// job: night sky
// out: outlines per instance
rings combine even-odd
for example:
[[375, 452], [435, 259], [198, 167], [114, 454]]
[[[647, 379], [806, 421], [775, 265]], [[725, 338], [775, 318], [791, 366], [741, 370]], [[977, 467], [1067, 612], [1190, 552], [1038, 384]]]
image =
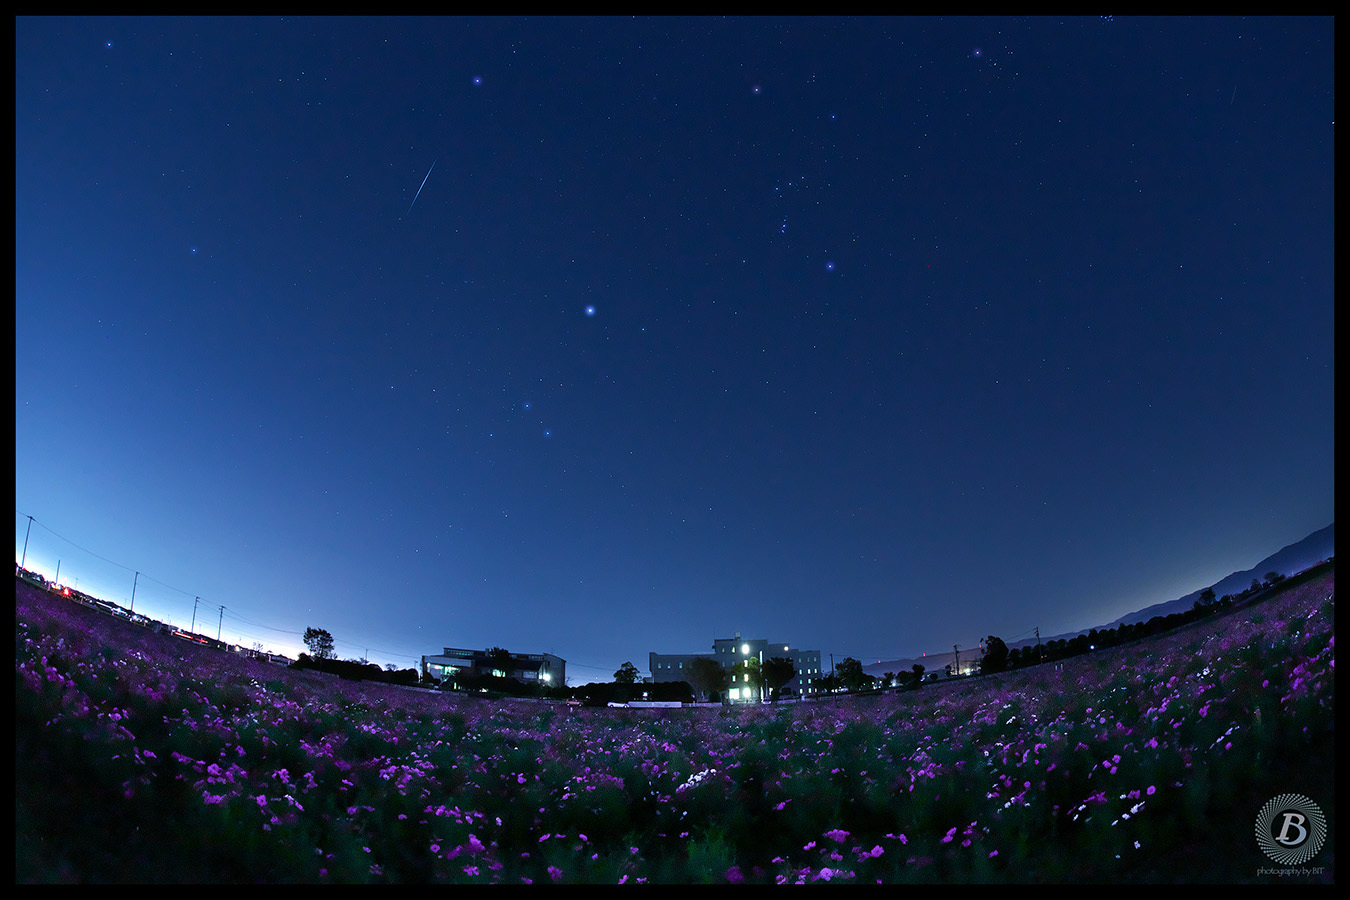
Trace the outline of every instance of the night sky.
[[627, 659], [645, 671], [649, 652], [700, 652], [735, 632], [867, 662], [1090, 627], [1209, 585], [1334, 521], [1333, 19], [1085, 19], [17, 19], [16, 24], [16, 562], [28, 529], [28, 566], [95, 594], [169, 621], [198, 630], [295, 656], [306, 625], [330, 630], [340, 655], [405, 666], [446, 646], [556, 653], [574, 684], [607, 679]]

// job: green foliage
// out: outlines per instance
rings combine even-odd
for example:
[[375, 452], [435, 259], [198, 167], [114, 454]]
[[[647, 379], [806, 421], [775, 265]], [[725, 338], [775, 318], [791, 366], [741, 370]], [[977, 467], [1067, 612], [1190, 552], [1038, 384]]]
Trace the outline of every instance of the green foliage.
[[985, 640], [985, 651], [981, 663], [981, 672], [986, 673], [994, 673], [1003, 671], [1007, 668], [1009, 652], [1005, 642], [1000, 638], [990, 635]]
[[730, 673], [714, 660], [706, 657], [699, 657], [690, 661], [687, 666], [689, 682], [699, 696], [705, 700], [726, 690], [730, 681]]
[[861, 661], [851, 657], [845, 657], [837, 666], [836, 674], [844, 688], [850, 691], [859, 691], [870, 684], [872, 678], [863, 672]]
[[791, 659], [780, 657], [774, 657], [765, 661], [762, 674], [765, 684], [771, 692], [771, 699], [776, 701], [779, 697], [779, 692], [796, 674], [795, 666]]
[[486, 652], [488, 662], [493, 674], [502, 677], [510, 676], [513, 669], [513, 657], [510, 651], [500, 647], [491, 647]]
[[303, 641], [309, 650], [311, 655], [318, 659], [330, 659], [334, 657], [334, 639], [328, 631], [308, 626], [303, 636]]

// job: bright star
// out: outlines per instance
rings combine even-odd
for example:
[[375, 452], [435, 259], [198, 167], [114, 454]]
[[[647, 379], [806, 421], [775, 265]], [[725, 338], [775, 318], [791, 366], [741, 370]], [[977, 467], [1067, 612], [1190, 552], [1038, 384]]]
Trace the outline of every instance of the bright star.
[[596, 312], [596, 308], [592, 305], [587, 305], [584, 310], [585, 314], [588, 316], [594, 316]]

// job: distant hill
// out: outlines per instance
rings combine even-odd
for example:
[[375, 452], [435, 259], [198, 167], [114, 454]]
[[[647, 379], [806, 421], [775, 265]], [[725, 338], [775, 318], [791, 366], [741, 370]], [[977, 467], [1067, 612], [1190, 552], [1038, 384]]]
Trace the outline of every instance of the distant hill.
[[[1232, 573], [1211, 586], [1217, 598], [1229, 594], [1236, 594], [1249, 587], [1253, 579], [1263, 580], [1266, 573], [1274, 572], [1287, 576], [1293, 575], [1334, 555], [1334, 523], [1287, 547], [1262, 560], [1250, 569]], [[1159, 603], [1121, 617], [1105, 626], [1097, 626], [1098, 630], [1110, 629], [1122, 624], [1134, 624], [1147, 621], [1151, 618], [1189, 610], [1202, 593], [1203, 588], [1175, 600]]]
[[[1334, 523], [1326, 527], [1260, 561], [1250, 569], [1232, 573], [1211, 586], [1217, 598], [1230, 594], [1236, 594], [1249, 587], [1253, 579], [1264, 580], [1265, 573], [1272, 572], [1290, 576], [1334, 556]], [[1156, 604], [1125, 615], [1110, 623], [1039, 638], [1043, 642], [1072, 638], [1095, 629], [1099, 631], [1109, 630], [1123, 624], [1134, 624], [1147, 621], [1152, 618], [1190, 610], [1202, 592], [1203, 588], [1179, 598]], [[925, 672], [939, 672], [955, 658], [952, 652], [940, 652], [917, 658], [888, 660], [864, 665], [863, 670], [868, 674], [878, 676], [886, 672], [909, 672], [915, 663], [925, 666]], [[960, 661], [964, 670], [966, 663], [978, 660], [981, 651], [977, 648], [960, 650]], [[1034, 645], [1036, 639], [1008, 643], [1009, 649]]]

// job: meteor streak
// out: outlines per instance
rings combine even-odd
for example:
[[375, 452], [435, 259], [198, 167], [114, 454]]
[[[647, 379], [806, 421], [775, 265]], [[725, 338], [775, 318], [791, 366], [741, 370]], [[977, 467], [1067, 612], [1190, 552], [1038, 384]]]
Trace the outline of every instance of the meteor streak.
[[410, 213], [412, 208], [420, 194], [421, 189], [423, 188], [438, 159], [433, 162], [414, 197], [414, 200], [410, 204], [409, 209], [405, 214], [405, 216]]

